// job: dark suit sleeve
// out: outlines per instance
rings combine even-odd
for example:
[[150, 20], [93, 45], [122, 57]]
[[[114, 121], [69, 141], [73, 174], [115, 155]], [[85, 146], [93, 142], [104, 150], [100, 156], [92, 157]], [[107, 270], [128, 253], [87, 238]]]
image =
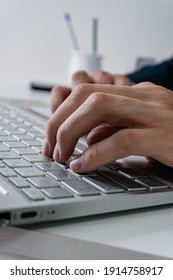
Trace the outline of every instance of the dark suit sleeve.
[[146, 81], [152, 82], [156, 84], [160, 85], [169, 89], [173, 90], [173, 57], [172, 59], [165, 61], [159, 64], [158, 65], [145, 67], [138, 71], [130, 74], [125, 75], [133, 82], [136, 83], [138, 83]]

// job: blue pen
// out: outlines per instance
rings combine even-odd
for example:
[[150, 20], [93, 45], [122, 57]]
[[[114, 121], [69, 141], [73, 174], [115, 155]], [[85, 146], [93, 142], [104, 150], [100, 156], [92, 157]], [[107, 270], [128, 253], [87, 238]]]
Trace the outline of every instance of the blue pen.
[[64, 16], [66, 22], [68, 27], [69, 32], [72, 42], [73, 46], [75, 50], [79, 50], [79, 46], [75, 32], [73, 26], [70, 14], [66, 13]]

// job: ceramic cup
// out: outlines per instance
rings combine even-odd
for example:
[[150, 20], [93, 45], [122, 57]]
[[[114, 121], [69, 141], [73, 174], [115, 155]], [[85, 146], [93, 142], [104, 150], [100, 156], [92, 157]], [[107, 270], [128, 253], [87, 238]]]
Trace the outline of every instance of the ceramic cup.
[[70, 85], [71, 83], [71, 79], [73, 74], [77, 71], [81, 70], [85, 71], [90, 74], [96, 71], [101, 70], [102, 56], [98, 55], [90, 54], [86, 54], [79, 51], [76, 51], [72, 52], [69, 65], [68, 74], [68, 80]]

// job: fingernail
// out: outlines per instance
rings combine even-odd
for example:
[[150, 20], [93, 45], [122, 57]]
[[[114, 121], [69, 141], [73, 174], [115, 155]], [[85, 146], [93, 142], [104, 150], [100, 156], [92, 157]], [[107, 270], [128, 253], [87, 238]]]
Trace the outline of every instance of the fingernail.
[[42, 153], [45, 155], [49, 155], [50, 149], [49, 143], [48, 143], [46, 139], [45, 139], [42, 146]]
[[53, 155], [53, 159], [56, 161], [59, 161], [59, 149], [57, 143], [54, 149]]
[[70, 164], [70, 169], [71, 167], [72, 171], [76, 172], [80, 171], [81, 167], [82, 167], [82, 163], [81, 158], [80, 158], [73, 160]]

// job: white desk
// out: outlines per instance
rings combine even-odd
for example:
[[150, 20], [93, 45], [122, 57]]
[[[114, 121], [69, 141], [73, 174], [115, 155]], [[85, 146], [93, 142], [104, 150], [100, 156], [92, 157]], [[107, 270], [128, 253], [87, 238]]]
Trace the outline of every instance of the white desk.
[[[116, 258], [127, 259], [134, 258], [138, 259], [167, 258], [173, 259], [173, 244], [172, 240], [173, 232], [173, 206], [169, 206], [137, 211], [133, 211], [102, 216], [79, 219], [68, 221], [50, 223], [32, 226], [28, 227], [29, 231], [9, 228], [1, 230], [2, 236], [4, 233], [4, 239], [1, 238], [1, 245], [4, 244], [3, 249], [4, 254], [8, 254], [13, 253], [15, 258], [14, 248], [18, 251], [19, 255], [23, 257], [23, 253], [19, 250], [20, 242], [25, 250], [25, 257], [32, 258], [52, 258], [99, 258]], [[47, 102], [49, 95], [34, 92], [32, 93], [27, 89], [22, 87], [17, 89], [13, 89], [13, 96], [22, 97], [39, 98], [42, 96]], [[11, 97], [11, 89], [4, 90], [5, 96]], [[32, 240], [35, 240], [35, 247], [30, 248]], [[39, 255], [37, 250], [42, 248]], [[63, 244], [63, 249], [58, 247]], [[5, 245], [9, 244], [10, 240], [10, 247]], [[48, 249], [46, 243], [50, 245]]]
[[146, 254], [146, 259], [148, 254], [154, 255], [161, 258], [169, 258], [173, 259], [173, 244], [172, 240], [173, 232], [173, 207], [162, 208], [161, 207], [145, 210], [127, 212], [108, 215], [98, 217], [94, 217], [71, 221], [51, 223], [50, 225], [43, 225], [33, 226], [32, 228], [42, 232], [54, 234], [54, 235], [59, 234], [63, 236], [77, 238], [87, 241], [97, 242], [106, 245], [130, 250], [134, 252], [138, 252], [140, 258], [140, 253]]

